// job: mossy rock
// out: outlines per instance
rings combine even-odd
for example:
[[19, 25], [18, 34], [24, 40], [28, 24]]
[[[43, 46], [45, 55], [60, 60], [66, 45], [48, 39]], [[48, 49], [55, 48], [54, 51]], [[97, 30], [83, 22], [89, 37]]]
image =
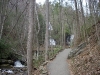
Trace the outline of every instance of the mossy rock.
[[78, 46], [76, 49], [72, 50], [68, 56], [68, 60], [69, 59], [80, 54], [80, 53], [84, 51], [83, 47], [84, 48], [85, 48], [87, 43], [86, 42], [79, 45]]

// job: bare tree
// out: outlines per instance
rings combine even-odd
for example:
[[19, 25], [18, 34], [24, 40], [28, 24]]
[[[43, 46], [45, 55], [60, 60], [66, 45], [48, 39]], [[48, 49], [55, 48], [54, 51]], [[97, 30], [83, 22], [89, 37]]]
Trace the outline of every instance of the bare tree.
[[37, 59], [38, 61], [39, 49], [39, 41], [38, 37], [40, 29], [40, 25], [38, 15], [37, 9], [37, 5], [35, 3], [35, 12], [38, 25], [38, 29], [37, 31], [35, 26], [36, 33], [37, 43]]
[[86, 30], [85, 19], [83, 7], [82, 2], [82, 0], [80, 0], [80, 4], [82, 16], [82, 25], [84, 25], [84, 29], [83, 34], [84, 32], [84, 38], [88, 36], [85, 35], [87, 34], [85, 30]]
[[77, 45], [80, 37], [80, 30], [79, 17], [78, 8], [77, 4], [77, 0], [74, 0], [75, 4], [76, 14], [76, 27], [75, 25], [76, 29], [75, 32], [76, 30], [75, 37], [75, 44], [73, 45]]
[[32, 53], [32, 44], [33, 36], [33, 32], [34, 20], [35, 6], [35, 0], [29, 0], [29, 4], [28, 9], [29, 13], [28, 11], [29, 17], [28, 19], [29, 23], [29, 27], [28, 34], [27, 47], [27, 65], [28, 71], [28, 75], [32, 75], [32, 71], [33, 69], [32, 70], [33, 66], [32, 58], [33, 60]]
[[7, 8], [7, 3], [9, 3], [9, 1], [7, 0], [8, 1], [2, 0], [1, 0], [1, 4], [0, 11], [1, 9], [0, 14], [0, 40], [2, 37], [4, 27], [5, 19], [6, 19], [6, 15], [7, 11], [6, 12]]
[[48, 58], [48, 54], [47, 56], [48, 48], [48, 30], [49, 26], [48, 28], [49, 24], [49, 0], [46, 0], [46, 28], [45, 41], [45, 62]]

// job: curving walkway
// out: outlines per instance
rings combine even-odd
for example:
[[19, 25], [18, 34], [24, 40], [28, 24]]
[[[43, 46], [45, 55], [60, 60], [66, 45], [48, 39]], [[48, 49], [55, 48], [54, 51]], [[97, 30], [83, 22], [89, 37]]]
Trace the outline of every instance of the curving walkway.
[[69, 72], [68, 65], [66, 60], [67, 60], [68, 53], [69, 53], [71, 49], [65, 49], [64, 51], [60, 52], [54, 60], [48, 63], [47, 67], [49, 74], [50, 75], [70, 75]]

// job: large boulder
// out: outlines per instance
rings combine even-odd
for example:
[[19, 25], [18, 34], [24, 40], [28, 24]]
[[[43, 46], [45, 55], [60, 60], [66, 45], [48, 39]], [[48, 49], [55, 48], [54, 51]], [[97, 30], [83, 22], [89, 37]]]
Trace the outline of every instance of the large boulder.
[[68, 60], [69, 59], [73, 57], [76, 56], [85, 50], [82, 48], [85, 48], [87, 44], [87, 42], [85, 42], [79, 45], [78, 46], [76, 49], [72, 50], [68, 56]]

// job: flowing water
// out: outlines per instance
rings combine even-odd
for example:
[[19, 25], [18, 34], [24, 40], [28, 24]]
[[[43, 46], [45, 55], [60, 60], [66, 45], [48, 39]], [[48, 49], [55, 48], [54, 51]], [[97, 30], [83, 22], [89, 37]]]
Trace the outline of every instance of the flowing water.
[[25, 67], [24, 64], [23, 66], [19, 60], [14, 63], [14, 67]]

